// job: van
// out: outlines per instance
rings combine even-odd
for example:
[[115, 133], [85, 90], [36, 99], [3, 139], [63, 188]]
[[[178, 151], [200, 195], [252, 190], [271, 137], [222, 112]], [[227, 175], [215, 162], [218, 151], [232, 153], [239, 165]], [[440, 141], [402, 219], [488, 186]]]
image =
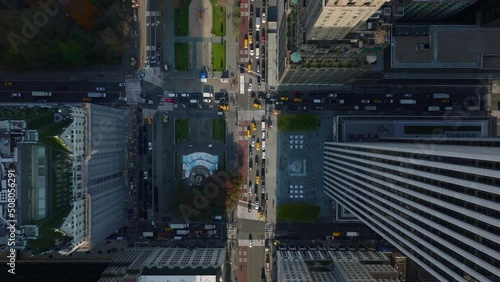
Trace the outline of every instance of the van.
[[212, 218], [217, 221], [222, 221], [222, 217], [223, 216], [217, 215]]
[[177, 94], [175, 93], [168, 93], [167, 97], [168, 96], [170, 98], [176, 98], [177, 96]]
[[438, 106], [428, 106], [428, 110], [429, 112], [432, 111], [439, 111], [440, 109], [440, 107]]
[[174, 240], [182, 240], [183, 238], [183, 236], [174, 236]]
[[416, 100], [408, 99], [402, 99], [399, 104], [416, 104]]
[[191, 99], [190, 102], [191, 104], [195, 104], [199, 103], [199, 100], [197, 99]]
[[322, 100], [320, 99], [313, 99], [313, 103], [318, 103], [316, 104], [322, 103]]

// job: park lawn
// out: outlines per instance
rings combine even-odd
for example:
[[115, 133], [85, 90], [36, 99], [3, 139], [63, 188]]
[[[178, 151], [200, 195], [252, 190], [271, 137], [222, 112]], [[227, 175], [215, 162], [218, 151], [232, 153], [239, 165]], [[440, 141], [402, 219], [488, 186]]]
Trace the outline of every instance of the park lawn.
[[178, 36], [188, 36], [189, 34], [189, 10], [190, 0], [180, 0], [179, 3], [179, 8], [175, 9], [175, 35]]
[[225, 120], [221, 119], [215, 119], [213, 120], [212, 129], [212, 138], [215, 140], [225, 140], [225, 136], [226, 126]]
[[315, 115], [305, 114], [299, 114], [295, 115], [282, 115], [278, 117], [278, 130], [283, 131], [309, 131], [316, 130], [319, 126], [320, 121], [319, 116]]
[[277, 220], [289, 221], [300, 222], [317, 222], [319, 218], [320, 212], [320, 208], [319, 206], [297, 203], [299, 204], [283, 204], [278, 206], [277, 213]]
[[226, 57], [226, 47], [224, 44], [220, 43], [214, 43], [213, 46], [213, 70], [223, 72], [226, 68], [226, 61], [225, 63]]
[[189, 138], [189, 120], [187, 119], [176, 119], [175, 122], [175, 135], [177, 140], [188, 140]]
[[178, 71], [188, 71], [189, 69], [189, 47], [188, 43], [175, 43], [175, 69]]
[[220, 6], [217, 4], [217, 0], [211, 0], [213, 11], [213, 29], [215, 36], [225, 36], [226, 34], [226, 17], [224, 8]]

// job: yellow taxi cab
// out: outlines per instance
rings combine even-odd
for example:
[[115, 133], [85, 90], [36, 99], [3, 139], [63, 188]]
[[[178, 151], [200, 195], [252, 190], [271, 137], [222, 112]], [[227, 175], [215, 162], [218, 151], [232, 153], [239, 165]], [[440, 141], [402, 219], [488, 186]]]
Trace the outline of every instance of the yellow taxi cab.
[[259, 218], [262, 219], [263, 219], [263, 215], [262, 212], [259, 211], [258, 214]]
[[14, 84], [11, 82], [5, 82], [5, 86], [11, 86]]
[[248, 42], [250, 44], [254, 43], [253, 42], [253, 36], [251, 35], [249, 35]]
[[256, 143], [256, 150], [259, 151], [260, 151], [260, 143], [258, 140]]
[[289, 98], [286, 96], [281, 96], [280, 99], [282, 101], [288, 101]]
[[148, 125], [151, 125], [152, 123], [152, 119], [150, 115], [149, 117], [148, 115], [147, 120]]
[[247, 49], [248, 49], [248, 39], [245, 38], [244, 41], [244, 48]]
[[169, 227], [165, 227], [164, 230], [167, 232], [172, 232], [173, 230], [173, 229]]
[[252, 69], [252, 68], [251, 64], [248, 64], [247, 69], [249, 73]]
[[257, 129], [256, 124], [257, 123], [253, 120], [251, 124], [252, 126], [252, 130], [256, 131], [255, 130]]
[[262, 108], [262, 105], [257, 103], [253, 103], [253, 105], [254, 107], [259, 109]]
[[229, 105], [225, 104], [221, 105], [218, 107], [222, 110], [229, 110]]
[[332, 231], [332, 236], [337, 237], [338, 237], [342, 236], [342, 232], [334, 231], [333, 233]]
[[260, 176], [257, 175], [255, 181], [256, 184], [260, 184]]
[[247, 129], [247, 137], [251, 138], [249, 137], [251, 137], [251, 133], [250, 126], [248, 126]]
[[296, 97], [293, 99], [293, 102], [302, 102], [302, 98]]
[[91, 98], [85, 97], [84, 96], [83, 101], [87, 101], [87, 102], [91, 101]]
[[382, 103], [382, 100], [378, 99], [376, 99], [372, 101], [374, 102], [372, 103], [378, 103], [376, 104]]

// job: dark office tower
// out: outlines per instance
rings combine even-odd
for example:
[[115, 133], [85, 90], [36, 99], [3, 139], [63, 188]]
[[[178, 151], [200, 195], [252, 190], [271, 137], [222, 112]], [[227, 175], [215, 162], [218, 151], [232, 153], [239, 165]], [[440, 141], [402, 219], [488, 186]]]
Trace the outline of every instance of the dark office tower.
[[403, 13], [394, 16], [404, 22], [437, 22], [447, 20], [465, 9], [476, 2], [478, 0], [450, 0], [446, 1], [440, 0], [403, 0]]
[[449, 137], [437, 138], [438, 143], [432, 138], [403, 138], [381, 139], [374, 141], [366, 136], [357, 138], [356, 142], [326, 142], [324, 156], [324, 185], [325, 193], [353, 214], [440, 281], [500, 281], [500, 139], [486, 138], [465, 138]]
[[489, 27], [499, 27], [500, 25], [500, 1], [496, 0], [483, 0], [479, 9], [480, 11], [480, 24]]

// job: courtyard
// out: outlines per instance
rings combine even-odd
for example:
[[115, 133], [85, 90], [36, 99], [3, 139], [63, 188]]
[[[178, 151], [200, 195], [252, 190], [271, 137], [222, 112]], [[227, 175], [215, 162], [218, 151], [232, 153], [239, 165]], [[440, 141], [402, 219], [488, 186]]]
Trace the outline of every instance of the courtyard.
[[[301, 205], [317, 205], [320, 209], [320, 220], [331, 220], [332, 212], [330, 202], [323, 191], [323, 142], [332, 139], [332, 119], [321, 120], [321, 124], [318, 128], [319, 117], [311, 117], [310, 120], [318, 120], [313, 125], [301, 131], [290, 131], [290, 127], [286, 127], [287, 131], [278, 131], [277, 152], [277, 177], [276, 194], [278, 207], [282, 205], [294, 204]], [[299, 128], [303, 129], [307, 124], [300, 124]], [[316, 129], [311, 130], [312, 126], [317, 127]], [[293, 120], [293, 117], [286, 120]]]

